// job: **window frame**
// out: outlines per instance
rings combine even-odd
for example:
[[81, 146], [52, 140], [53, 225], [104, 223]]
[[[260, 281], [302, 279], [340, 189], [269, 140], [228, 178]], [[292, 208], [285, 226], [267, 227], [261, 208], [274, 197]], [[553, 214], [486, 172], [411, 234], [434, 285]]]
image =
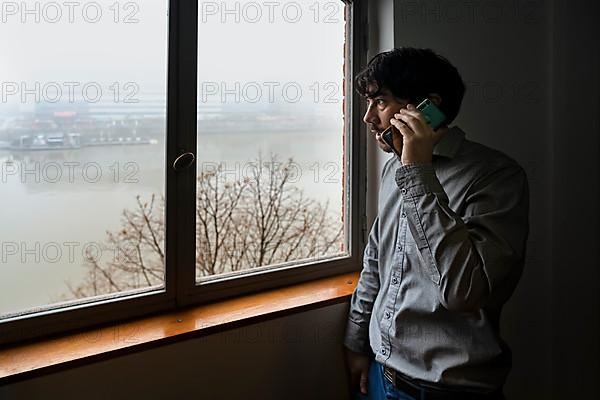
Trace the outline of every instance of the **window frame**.
[[[195, 268], [196, 208], [196, 163], [183, 171], [175, 172], [172, 166], [174, 160], [183, 152], [192, 152], [195, 156], [197, 149], [197, 85], [186, 85], [185, 82], [197, 82], [197, 47], [198, 1], [169, 0], [168, 15], [166, 152], [165, 163], [165, 284], [164, 289], [126, 295], [120, 295], [95, 301], [86, 301], [76, 305], [51, 309], [0, 320], [0, 345], [4, 345], [101, 325], [208, 302], [359, 270], [362, 264], [362, 252], [366, 238], [366, 138], [362, 117], [362, 102], [354, 87], [354, 78], [358, 67], [366, 65], [367, 47], [367, 0], [337, 0], [346, 4], [346, 24], [344, 95], [346, 149], [344, 182], [347, 208], [346, 213], [348, 220], [345, 231], [348, 238], [349, 254], [345, 257], [276, 268], [256, 271], [249, 270], [239, 277], [216, 278], [197, 286]], [[178, 206], [170, 207], [171, 202]]]

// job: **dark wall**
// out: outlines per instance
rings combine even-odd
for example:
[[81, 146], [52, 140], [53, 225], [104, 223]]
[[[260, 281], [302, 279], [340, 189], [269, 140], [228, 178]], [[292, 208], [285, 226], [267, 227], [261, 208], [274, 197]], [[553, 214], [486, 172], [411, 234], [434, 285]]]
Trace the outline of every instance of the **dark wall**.
[[509, 399], [544, 399], [575, 398], [575, 394], [590, 396], [599, 392], [594, 378], [598, 376], [598, 298], [598, 263], [596, 259], [598, 219], [598, 123], [599, 119], [598, 84], [598, 5], [590, 1], [536, 1], [523, 2], [471, 1], [395, 1], [395, 46], [429, 47], [448, 57], [461, 72], [468, 87], [462, 109], [456, 123], [466, 131], [469, 138], [503, 151], [522, 164], [528, 173], [531, 196], [530, 233], [526, 266], [522, 279], [513, 297], [506, 306], [502, 322], [502, 333], [514, 352], [514, 367], [506, 386]]
[[598, 192], [599, 175], [600, 109], [599, 90], [600, 52], [598, 20], [600, 15], [598, 2], [556, 0], [552, 31], [553, 52], [552, 77], [552, 161], [553, 169], [551, 201], [552, 207], [552, 235], [550, 245], [552, 261], [552, 278], [550, 310], [552, 334], [551, 351], [553, 394], [558, 398], [600, 398], [598, 383], [600, 354], [599, 303], [598, 221], [600, 204]]
[[341, 340], [348, 303], [342, 303], [307, 312], [291, 315], [214, 334], [86, 365], [0, 387], [0, 400], [44, 400], [48, 399], [77, 400], [185, 399], [216, 400], [339, 400], [348, 398]]

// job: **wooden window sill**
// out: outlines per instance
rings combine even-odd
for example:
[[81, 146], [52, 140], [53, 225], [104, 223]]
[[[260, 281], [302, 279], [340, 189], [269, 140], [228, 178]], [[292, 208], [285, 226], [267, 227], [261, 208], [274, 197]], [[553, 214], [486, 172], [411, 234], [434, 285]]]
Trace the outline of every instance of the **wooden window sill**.
[[243, 325], [344, 301], [352, 294], [358, 279], [358, 273], [353, 272], [336, 276], [217, 302], [179, 310], [127, 322], [19, 345], [12, 345], [0, 350], [0, 385], [80, 365], [193, 337], [205, 335]]

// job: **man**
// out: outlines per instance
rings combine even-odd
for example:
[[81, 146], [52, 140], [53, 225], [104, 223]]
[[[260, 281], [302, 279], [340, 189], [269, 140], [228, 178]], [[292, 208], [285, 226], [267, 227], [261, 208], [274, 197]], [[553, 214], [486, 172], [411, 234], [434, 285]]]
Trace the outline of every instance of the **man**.
[[[392, 156], [383, 168], [379, 196], [378, 211], [364, 252], [363, 269], [351, 302], [345, 340], [351, 384], [372, 399], [503, 399], [502, 387], [511, 365], [510, 351], [499, 335], [499, 320], [502, 307], [514, 290], [522, 272], [528, 228], [528, 186], [525, 172], [516, 162], [500, 152], [465, 139], [465, 133], [457, 126], [448, 127], [458, 113], [465, 90], [462, 78], [449, 61], [428, 49], [399, 48], [376, 55], [356, 78], [358, 92], [368, 100], [364, 120], [382, 150], [391, 154], [392, 150], [381, 138], [381, 132], [392, 124], [394, 149], [402, 157]], [[429, 98], [446, 116], [445, 123], [434, 131], [415, 107], [424, 98]]]

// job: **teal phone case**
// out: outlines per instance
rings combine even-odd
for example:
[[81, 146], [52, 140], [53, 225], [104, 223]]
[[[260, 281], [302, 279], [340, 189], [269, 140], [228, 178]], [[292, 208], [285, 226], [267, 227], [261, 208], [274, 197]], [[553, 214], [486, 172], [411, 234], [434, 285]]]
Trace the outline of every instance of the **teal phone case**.
[[415, 107], [424, 115], [424, 116], [429, 125], [435, 130], [445, 121], [446, 117], [440, 109], [429, 99], [425, 99]]

